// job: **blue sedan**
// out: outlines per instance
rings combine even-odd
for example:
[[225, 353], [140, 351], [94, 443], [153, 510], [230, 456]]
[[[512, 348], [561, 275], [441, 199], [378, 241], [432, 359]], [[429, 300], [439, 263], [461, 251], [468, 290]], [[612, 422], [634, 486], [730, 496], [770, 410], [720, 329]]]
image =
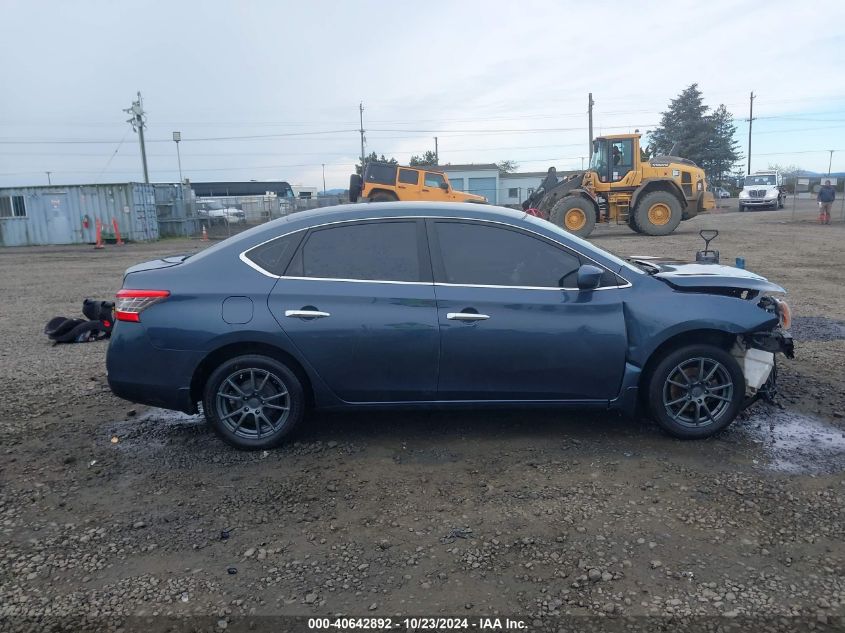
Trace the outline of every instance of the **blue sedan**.
[[784, 289], [753, 273], [716, 264], [680, 264], [649, 260], [623, 260], [543, 220], [510, 209], [468, 204], [381, 203], [341, 206], [290, 215], [231, 237], [193, 256], [168, 257], [128, 268], [116, 304], [116, 321], [107, 356], [108, 381], [113, 392], [126, 400], [193, 413], [200, 407], [212, 428], [228, 443], [253, 450], [278, 445], [298, 425], [308, 408], [347, 409], [370, 407], [509, 406], [579, 407], [633, 413], [644, 410], [667, 432], [679, 438], [705, 438], [730, 424], [744, 405], [773, 388], [776, 353], [792, 354], [788, 305], [769, 293], [782, 294]]

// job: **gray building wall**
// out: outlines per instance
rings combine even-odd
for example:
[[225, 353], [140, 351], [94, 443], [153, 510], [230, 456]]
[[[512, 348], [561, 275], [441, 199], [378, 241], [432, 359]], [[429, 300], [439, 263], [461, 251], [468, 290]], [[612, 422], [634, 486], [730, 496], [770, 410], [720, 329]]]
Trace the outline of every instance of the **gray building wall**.
[[[101, 220], [105, 236], [113, 235], [113, 220], [117, 220], [118, 229], [123, 240], [142, 241], [156, 240], [160, 236], [156, 205], [156, 188], [162, 185], [138, 183], [0, 188], [0, 198], [9, 198], [14, 208], [14, 198], [23, 199], [26, 214], [21, 217], [0, 217], [0, 245], [11, 246], [94, 243], [96, 239], [96, 220]], [[0, 212], [5, 208], [6, 204], [0, 204]], [[163, 185], [175, 189], [174, 185]]]

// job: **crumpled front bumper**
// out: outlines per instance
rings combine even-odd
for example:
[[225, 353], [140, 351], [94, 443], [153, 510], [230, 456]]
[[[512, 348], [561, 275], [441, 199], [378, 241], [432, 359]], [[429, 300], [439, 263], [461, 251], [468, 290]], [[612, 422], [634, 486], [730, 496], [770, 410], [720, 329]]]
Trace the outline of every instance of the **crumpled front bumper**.
[[764, 332], [757, 332], [748, 336], [750, 347], [774, 353], [782, 353], [788, 358], [794, 358], [794, 342], [792, 336], [787, 330], [778, 327], [770, 331]]

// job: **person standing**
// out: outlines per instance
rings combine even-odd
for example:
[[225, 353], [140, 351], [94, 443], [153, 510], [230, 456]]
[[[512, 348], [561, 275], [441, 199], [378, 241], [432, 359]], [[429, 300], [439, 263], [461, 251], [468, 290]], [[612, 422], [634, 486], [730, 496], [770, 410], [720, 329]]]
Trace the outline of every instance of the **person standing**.
[[824, 184], [819, 190], [817, 198], [820, 208], [819, 223], [826, 224], [831, 224], [831, 211], [832, 205], [835, 199], [835, 189], [831, 184], [830, 180], [825, 180]]

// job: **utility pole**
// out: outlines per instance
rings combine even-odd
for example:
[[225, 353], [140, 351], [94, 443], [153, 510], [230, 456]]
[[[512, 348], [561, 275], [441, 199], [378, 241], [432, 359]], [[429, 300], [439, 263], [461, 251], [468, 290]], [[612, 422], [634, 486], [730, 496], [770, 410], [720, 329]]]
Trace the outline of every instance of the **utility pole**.
[[749, 122], [748, 145], [748, 153], [747, 170], [747, 174], [751, 174], [751, 147], [752, 129], [753, 119], [754, 121], [753, 112], [753, 104], [755, 97], [753, 90], [750, 94], [750, 103]]
[[438, 137], [436, 136], [434, 137], [435, 145], [435, 158], [438, 165], [439, 165], [439, 158], [438, 141]]
[[48, 183], [48, 185], [51, 185], [51, 171], [46, 171], [45, 174], [46, 172]]
[[359, 128], [360, 135], [361, 149], [361, 168], [362, 172], [361, 175], [363, 176], [364, 169], [365, 165], [365, 154], [364, 145], [365, 141], [363, 123], [363, 112], [364, 110], [362, 101], [359, 104], [360, 130]]
[[592, 97], [592, 93], [589, 93], [588, 102], [588, 119], [589, 133], [588, 154], [591, 160], [593, 152], [593, 107], [595, 104]]
[[832, 157], [835, 150], [828, 150], [830, 154], [829, 162], [828, 175], [829, 177], [831, 173], [832, 161]]
[[175, 130], [172, 134], [173, 141], [176, 143], [177, 157], [178, 166], [179, 172], [179, 179], [180, 185], [184, 182], [182, 174], [181, 161], [179, 146], [181, 139], [181, 132]]
[[138, 132], [141, 152], [144, 176], [144, 182], [149, 184], [149, 177], [146, 154], [144, 137], [145, 117], [140, 90], [137, 94], [137, 100], [132, 102], [132, 106], [124, 111], [132, 116], [126, 121], [131, 124], [133, 131]]
[[325, 170], [325, 165], [323, 162], [322, 166], [322, 170], [323, 190], [323, 194], [326, 195], [326, 191]]

